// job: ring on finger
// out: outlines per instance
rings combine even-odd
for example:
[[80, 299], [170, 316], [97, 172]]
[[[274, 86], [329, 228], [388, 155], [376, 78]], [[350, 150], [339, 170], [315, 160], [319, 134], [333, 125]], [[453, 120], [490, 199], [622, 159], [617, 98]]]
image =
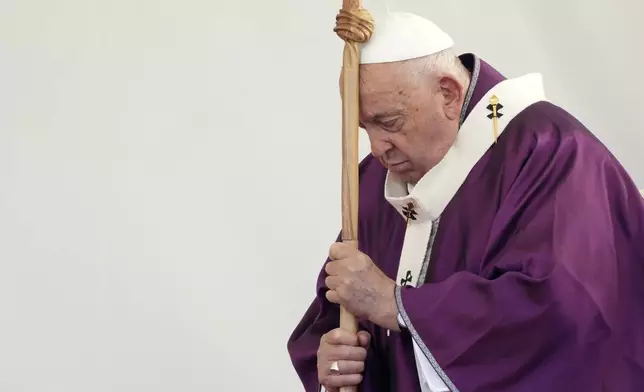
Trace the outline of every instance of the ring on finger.
[[330, 372], [339, 373], [339, 366], [338, 361], [333, 361], [335, 362], [332, 362], [329, 368]]

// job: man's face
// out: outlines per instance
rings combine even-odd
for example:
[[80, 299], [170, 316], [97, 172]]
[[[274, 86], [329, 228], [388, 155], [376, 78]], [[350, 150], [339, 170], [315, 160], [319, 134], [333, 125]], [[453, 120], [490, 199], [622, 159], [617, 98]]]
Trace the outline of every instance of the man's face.
[[365, 129], [370, 141], [372, 154], [390, 171], [406, 182], [415, 184], [432, 168], [441, 160], [454, 142], [458, 129], [458, 122], [462, 101], [461, 87], [454, 79], [423, 74], [415, 75], [409, 72], [407, 67], [401, 67], [399, 63], [361, 65], [360, 71], [360, 127]]

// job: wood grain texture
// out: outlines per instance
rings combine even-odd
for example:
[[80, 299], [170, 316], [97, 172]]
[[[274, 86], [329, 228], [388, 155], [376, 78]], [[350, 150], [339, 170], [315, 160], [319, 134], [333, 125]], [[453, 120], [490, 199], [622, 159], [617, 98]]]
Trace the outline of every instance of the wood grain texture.
[[[342, 201], [342, 230], [341, 237], [343, 242], [358, 248], [358, 216], [359, 194], [359, 79], [360, 53], [360, 44], [370, 39], [373, 31], [373, 21], [368, 12], [361, 7], [360, 0], [343, 0], [343, 7], [336, 18], [336, 34], [345, 41], [342, 72]], [[340, 312], [340, 328], [356, 334], [358, 328], [358, 323], [355, 317], [342, 306]], [[358, 387], [341, 387], [339, 392], [356, 392]]]
[[359, 43], [348, 42], [345, 46], [343, 64], [343, 87], [342, 146], [342, 241], [358, 246], [358, 235], [357, 231], [358, 217], [359, 177], [358, 171], [359, 159], [358, 153], [359, 147], [359, 121], [358, 117], [359, 97], [359, 88], [358, 84], [359, 74]]
[[[358, 80], [359, 58], [359, 43], [347, 42], [344, 49], [343, 68], [343, 101], [342, 132], [342, 241], [358, 248], [358, 222], [359, 178], [358, 162], [359, 132], [357, 111], [359, 107]], [[357, 319], [342, 306], [340, 312], [340, 328], [357, 334], [358, 326]], [[342, 387], [339, 392], [357, 392], [357, 387]], [[345, 0], [345, 4], [351, 1]]]

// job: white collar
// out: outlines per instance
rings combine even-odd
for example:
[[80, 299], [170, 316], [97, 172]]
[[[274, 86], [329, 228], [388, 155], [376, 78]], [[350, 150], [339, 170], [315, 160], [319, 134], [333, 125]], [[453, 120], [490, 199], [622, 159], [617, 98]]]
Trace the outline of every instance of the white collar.
[[470, 171], [494, 142], [494, 133], [493, 122], [490, 116], [490, 100], [493, 95], [499, 98], [498, 134], [500, 136], [509, 122], [518, 114], [533, 103], [546, 100], [540, 74], [529, 74], [522, 77], [502, 81], [485, 94], [473, 109], [461, 127], [454, 143], [440, 162], [420, 179], [416, 186], [410, 187], [392, 172], [387, 173], [384, 192], [386, 200], [404, 217], [419, 222], [437, 219], [465, 180]]

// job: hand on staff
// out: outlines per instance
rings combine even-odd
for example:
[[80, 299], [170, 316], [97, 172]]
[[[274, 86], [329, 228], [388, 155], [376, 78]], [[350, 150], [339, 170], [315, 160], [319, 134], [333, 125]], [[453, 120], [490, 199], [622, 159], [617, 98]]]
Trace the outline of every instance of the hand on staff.
[[382, 272], [367, 255], [350, 245], [338, 242], [331, 246], [329, 254], [330, 259], [325, 268], [327, 275], [325, 283], [329, 290], [325, 296], [330, 302], [342, 305], [351, 313], [358, 318], [367, 319], [375, 324], [388, 329], [398, 331], [399, 327], [397, 320], [397, 307], [395, 302], [394, 291], [396, 283]]
[[[366, 358], [370, 339], [369, 333], [365, 331], [361, 331], [356, 334], [337, 328], [322, 336], [317, 354], [318, 360], [318, 378], [321, 385], [329, 392], [337, 392], [339, 388], [359, 385], [362, 380], [362, 373], [364, 370], [364, 362]], [[331, 369], [331, 365], [337, 361], [337, 371]]]

